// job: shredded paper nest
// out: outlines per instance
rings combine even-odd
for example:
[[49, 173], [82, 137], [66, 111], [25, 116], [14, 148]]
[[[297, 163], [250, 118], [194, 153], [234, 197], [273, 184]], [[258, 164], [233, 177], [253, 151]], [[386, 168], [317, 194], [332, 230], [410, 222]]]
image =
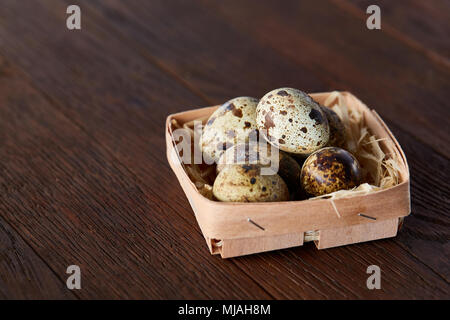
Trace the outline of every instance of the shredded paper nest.
[[344, 102], [344, 99], [340, 92], [332, 92], [325, 101], [324, 105], [336, 112], [341, 119], [346, 129], [346, 144], [344, 148], [355, 156], [358, 160], [362, 169], [364, 183], [354, 189], [337, 191], [329, 194], [310, 199], [325, 198], [336, 199], [358, 195], [362, 195], [397, 185], [399, 181], [399, 160], [396, 154], [386, 154], [381, 148], [380, 143], [381, 139], [372, 134], [366, 124], [363, 113], [358, 110], [348, 108]]
[[[346, 129], [346, 144], [344, 148], [355, 156], [358, 160], [362, 169], [364, 183], [350, 190], [342, 190], [309, 199], [310, 200], [325, 198], [330, 200], [336, 210], [333, 200], [349, 197], [367, 194], [394, 186], [399, 183], [400, 162], [396, 153], [385, 153], [380, 146], [380, 139], [373, 135], [367, 125], [362, 112], [356, 109], [350, 108], [345, 104], [345, 100], [340, 92], [335, 91], [330, 94], [323, 104], [338, 114]], [[184, 167], [189, 177], [194, 183], [200, 193], [209, 199], [214, 200], [212, 189], [215, 177], [215, 165], [193, 164], [184, 164]], [[185, 128], [190, 134], [192, 140], [194, 135], [194, 121], [183, 124], [182, 126], [173, 118], [172, 123], [172, 129]], [[304, 241], [312, 241], [318, 239], [318, 231], [306, 231]], [[200, 121], [204, 124], [209, 117], [194, 120]]]

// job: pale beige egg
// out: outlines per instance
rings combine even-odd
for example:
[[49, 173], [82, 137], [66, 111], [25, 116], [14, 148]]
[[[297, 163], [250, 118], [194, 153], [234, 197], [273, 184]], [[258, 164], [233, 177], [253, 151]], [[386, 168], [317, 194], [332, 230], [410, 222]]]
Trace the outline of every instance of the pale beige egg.
[[256, 112], [256, 120], [258, 128], [261, 132], [271, 144], [283, 151], [296, 154], [307, 155], [323, 147], [328, 143], [330, 130], [327, 118], [320, 105], [313, 100], [309, 95], [297, 89], [289, 88], [280, 88], [271, 91], [265, 95], [261, 99], [258, 104]]
[[292, 193], [296, 191], [300, 186], [300, 180], [301, 166], [289, 154], [279, 150], [269, 144], [251, 144], [251, 145], [242, 143], [234, 146], [226, 150], [224, 154], [220, 158], [216, 168], [218, 174], [226, 165], [245, 164], [257, 164], [263, 167], [271, 167], [275, 169], [277, 174], [283, 179]]
[[285, 201], [289, 200], [289, 190], [282, 178], [278, 174], [268, 175], [261, 175], [260, 166], [256, 165], [228, 165], [222, 169], [215, 180], [213, 187], [213, 194], [219, 201], [232, 202], [262, 202]]
[[203, 130], [200, 140], [200, 146], [204, 156], [209, 161], [213, 161], [217, 162], [226, 149], [238, 143], [247, 141], [249, 134], [257, 129], [256, 122], [256, 108], [258, 103], [258, 99], [250, 97], [238, 97], [228, 101], [218, 108], [209, 118]]

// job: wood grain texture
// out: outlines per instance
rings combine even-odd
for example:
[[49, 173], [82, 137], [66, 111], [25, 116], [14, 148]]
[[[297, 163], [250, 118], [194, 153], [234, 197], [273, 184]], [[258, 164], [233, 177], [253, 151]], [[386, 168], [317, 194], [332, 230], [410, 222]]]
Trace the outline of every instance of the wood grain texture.
[[73, 292], [67, 289], [65, 282], [65, 270], [61, 270], [60, 274], [55, 274], [37, 254], [33, 250], [16, 231], [7, 224], [0, 216], [0, 299], [64, 299], [69, 300], [77, 298]]
[[445, 40], [450, 31], [450, 26], [446, 22], [450, 20], [450, 3], [445, 0], [422, 1], [418, 0], [412, 0], [407, 2], [380, 0], [345, 0], [340, 3], [343, 7], [357, 15], [362, 17], [365, 13], [368, 6], [374, 4], [379, 6], [381, 10], [383, 28], [393, 36], [399, 40], [409, 45], [422, 52], [429, 57], [448, 66], [450, 65], [450, 46], [449, 42]]
[[[284, 2], [281, 8], [274, 2], [221, 2], [113, 1], [79, 2], [83, 13], [82, 32], [71, 32], [65, 29], [65, 3], [58, 1], [28, 2], [5, 1], [0, 12], [0, 63], [1, 215], [56, 274], [75, 261], [81, 265], [85, 287], [77, 293], [80, 298], [354, 298], [441, 298], [449, 296], [448, 239], [449, 212], [448, 133], [448, 70], [422, 53], [384, 33], [366, 34], [365, 23], [334, 2]], [[222, 102], [237, 95], [260, 96], [270, 89], [285, 85], [297, 87], [310, 92], [337, 89], [350, 90], [381, 114], [405, 150], [411, 168], [412, 213], [397, 238], [320, 251], [312, 245], [224, 261], [209, 255], [191, 209], [165, 159], [164, 118], [169, 113]], [[382, 291], [369, 291], [366, 287], [366, 267], [377, 263], [383, 271]]]

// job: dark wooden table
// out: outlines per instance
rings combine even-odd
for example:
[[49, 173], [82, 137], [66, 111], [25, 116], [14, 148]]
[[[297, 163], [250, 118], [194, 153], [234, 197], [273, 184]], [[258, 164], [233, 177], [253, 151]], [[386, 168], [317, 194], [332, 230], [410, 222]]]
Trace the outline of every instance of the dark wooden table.
[[[47, 298], [66, 299], [121, 298], [340, 299], [450, 298], [449, 240], [450, 74], [450, 3], [445, 0], [380, 1], [352, 0], [280, 1], [120, 1], [30, 1], [3, 0], [0, 8], [0, 298]], [[239, 95], [261, 96], [267, 91], [282, 86], [290, 86], [309, 92], [344, 90], [352, 92], [380, 114], [395, 134], [407, 155], [411, 173], [412, 212], [397, 238], [319, 251], [313, 245], [226, 260], [210, 255], [189, 204], [166, 160], [163, 123], [169, 113], [220, 103]], [[382, 30], [367, 30], [365, 10], [370, 3], [381, 6]], [[75, 2], [81, 7], [81, 30], [70, 31], [66, 27], [66, 7]], [[66, 267], [80, 265], [82, 278], [80, 291], [66, 288]], [[368, 290], [366, 268], [373, 264], [381, 266], [381, 290]]]

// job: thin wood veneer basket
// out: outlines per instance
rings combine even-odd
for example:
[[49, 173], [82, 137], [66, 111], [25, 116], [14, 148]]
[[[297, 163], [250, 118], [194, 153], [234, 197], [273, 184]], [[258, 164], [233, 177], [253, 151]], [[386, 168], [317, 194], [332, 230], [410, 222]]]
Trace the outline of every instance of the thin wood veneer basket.
[[[212, 201], [201, 195], [183, 168], [173, 142], [171, 122], [173, 118], [180, 124], [210, 115], [218, 106], [192, 110], [171, 115], [167, 118], [166, 127], [167, 158], [189, 201], [208, 246], [211, 254], [220, 254], [222, 258], [226, 258], [303, 245], [306, 233], [312, 231], [318, 232], [318, 240], [314, 241], [318, 249], [322, 249], [397, 236], [400, 219], [408, 215], [410, 210], [409, 171], [405, 155], [392, 133], [375, 111], [370, 109], [349, 92], [342, 92], [347, 105], [363, 112], [367, 126], [381, 141], [379, 146], [388, 152], [395, 153], [400, 161], [399, 182], [396, 186], [371, 193], [333, 200], [333, 204], [329, 199], [319, 199], [298, 201], [247, 203], [236, 203]], [[323, 103], [330, 93], [310, 94], [318, 103]], [[359, 214], [365, 215], [376, 219], [369, 219]]]

